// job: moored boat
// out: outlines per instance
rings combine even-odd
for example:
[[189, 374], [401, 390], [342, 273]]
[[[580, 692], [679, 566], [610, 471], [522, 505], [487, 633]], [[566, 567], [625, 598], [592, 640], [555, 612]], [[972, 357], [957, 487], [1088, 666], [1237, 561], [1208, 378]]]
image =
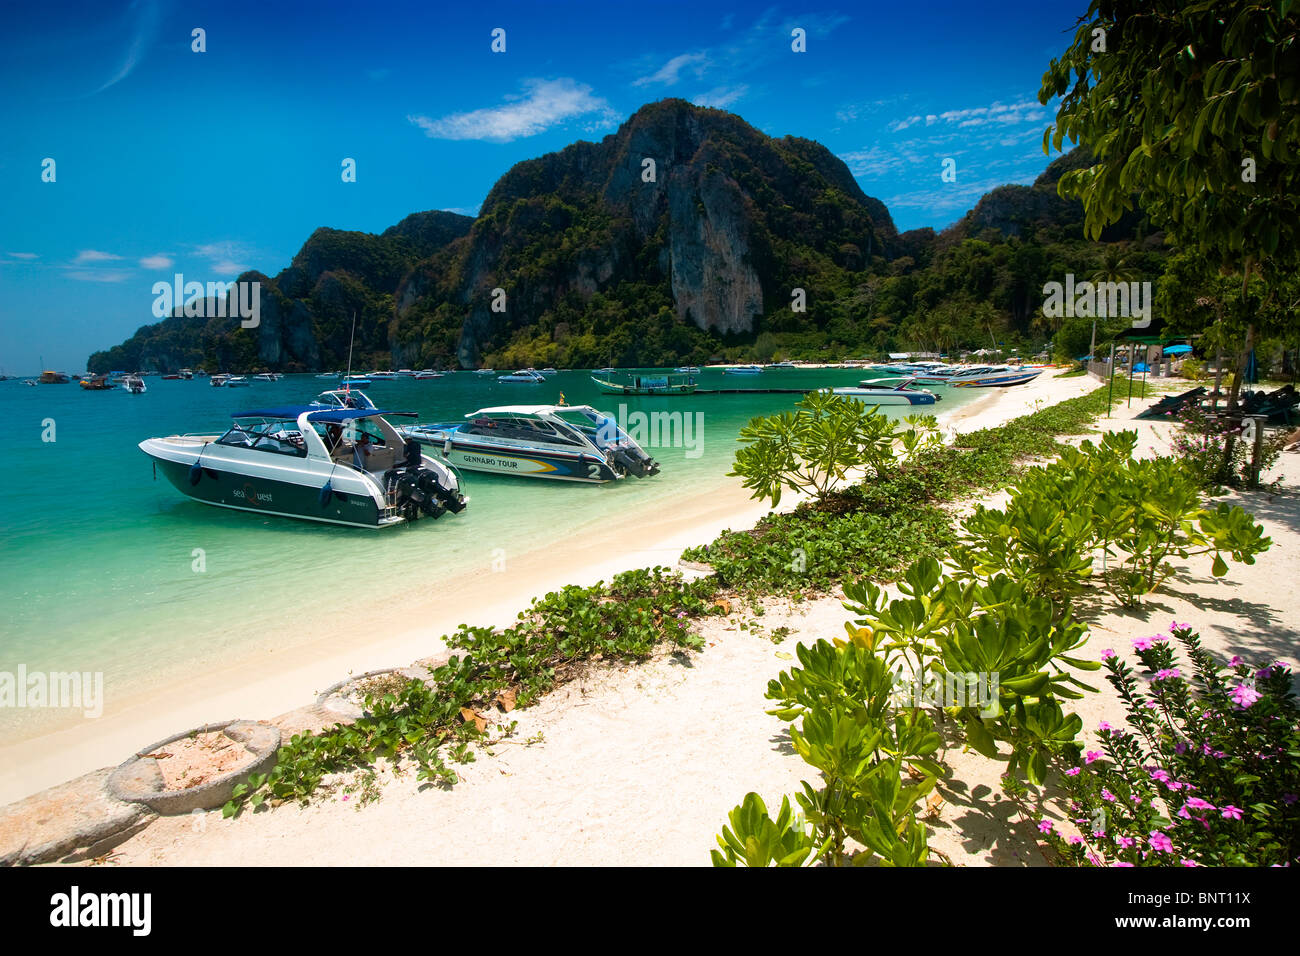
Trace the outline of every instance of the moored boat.
[[924, 384], [942, 384], [954, 387], [1006, 387], [1026, 383], [1041, 375], [1041, 369], [1023, 369], [1006, 366], [949, 366], [942, 370], [916, 376], [918, 382]]
[[497, 376], [497, 381], [503, 383], [516, 383], [539, 384], [546, 382], [546, 378], [540, 372], [530, 368], [516, 371], [510, 374]]
[[51, 370], [47, 370], [42, 372], [39, 378], [39, 384], [65, 384], [70, 383], [71, 379], [67, 374]]
[[147, 439], [139, 446], [179, 491], [196, 500], [219, 507], [359, 527], [384, 527], [463, 510], [466, 504], [455, 473], [445, 464], [421, 452], [419, 441], [405, 440], [384, 416], [398, 414], [376, 410], [289, 406], [235, 413], [233, 426], [222, 434], [184, 435]]
[[833, 394], [857, 398], [869, 405], [933, 405], [941, 398], [929, 390], [913, 388], [914, 379], [906, 379], [897, 384], [891, 385], [881, 384], [875, 380], [864, 380], [855, 387], [838, 387], [830, 389]]
[[762, 366], [752, 365], [743, 365], [739, 366], [727, 367], [723, 369], [723, 374], [744, 375], [761, 374], [763, 370]]
[[605, 393], [633, 396], [674, 395], [689, 395], [696, 391], [697, 385], [693, 377], [681, 375], [645, 375], [625, 373], [623, 380], [615, 381], [613, 376], [600, 377], [596, 375], [591, 376], [593, 382]]
[[659, 466], [611, 417], [589, 406], [545, 405], [532, 406], [516, 405], [480, 409], [465, 416], [467, 422], [411, 426], [402, 433], [440, 449], [443, 459], [459, 468], [490, 473], [590, 483], [618, 480], [626, 476], [645, 477], [659, 473]]
[[79, 385], [83, 390], [100, 391], [113, 391], [115, 387], [104, 374], [103, 375], [88, 376], [79, 381]]
[[131, 394], [143, 394], [147, 391], [147, 387], [141, 376], [127, 376], [121, 386], [125, 390]]

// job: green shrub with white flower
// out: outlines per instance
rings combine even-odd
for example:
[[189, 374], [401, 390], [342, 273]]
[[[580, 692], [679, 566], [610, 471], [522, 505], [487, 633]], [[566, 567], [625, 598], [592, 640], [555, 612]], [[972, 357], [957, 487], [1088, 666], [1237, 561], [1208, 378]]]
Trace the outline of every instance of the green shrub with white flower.
[[1254, 669], [1235, 656], [1225, 667], [1211, 656], [1188, 625], [1173, 622], [1170, 633], [1133, 641], [1139, 671], [1110, 649], [1104, 652], [1108, 679], [1125, 702], [1128, 728], [1100, 725], [1102, 750], [1088, 750], [1079, 764], [1066, 768], [1063, 779], [1071, 818], [1061, 824], [1040, 816], [1038, 828], [1066, 866], [1270, 866], [1300, 861], [1300, 721], [1290, 667], [1280, 661]]

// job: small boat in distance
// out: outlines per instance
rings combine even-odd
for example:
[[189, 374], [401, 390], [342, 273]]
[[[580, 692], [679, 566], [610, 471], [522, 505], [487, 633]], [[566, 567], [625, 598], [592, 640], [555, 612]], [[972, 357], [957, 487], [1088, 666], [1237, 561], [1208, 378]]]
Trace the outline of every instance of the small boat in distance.
[[182, 380], [191, 380], [194, 378], [195, 374], [193, 370], [186, 368], [179, 369], [179, 378]]
[[519, 370], [511, 374], [503, 375], [497, 377], [497, 381], [503, 383], [516, 383], [541, 384], [546, 382], [546, 378], [539, 372], [531, 368], [529, 369]]
[[486, 367], [475, 370], [474, 374], [483, 375], [488, 375], [495, 374], [495, 370], [492, 368]]
[[678, 373], [694, 374], [698, 374], [700, 371], [699, 367], [693, 366], [684, 366], [675, 368], [674, 371]]
[[384, 416], [394, 414], [373, 409], [322, 409], [309, 406], [289, 406], [233, 414], [234, 424], [223, 434], [183, 435], [146, 439], [139, 446], [179, 491], [197, 501], [224, 508], [366, 528], [386, 527], [463, 510], [466, 504], [455, 473], [445, 464], [421, 453], [419, 442], [405, 440]]
[[776, 363], [770, 363], [764, 367], [770, 369], [787, 368], [798, 368], [792, 361], [787, 361], [789, 360]]
[[763, 368], [756, 365], [745, 365], [741, 366], [727, 367], [723, 369], [723, 374], [743, 375], [760, 374], [763, 372]]
[[654, 376], [625, 373], [621, 380], [614, 380], [614, 376], [600, 377], [596, 375], [591, 376], [593, 382], [605, 393], [634, 396], [671, 395], [689, 395], [696, 391], [697, 385], [693, 377], [667, 374]]
[[234, 375], [226, 376], [225, 387], [250, 387], [251, 383], [246, 376]]
[[67, 374], [50, 370], [46, 370], [41, 373], [39, 380], [39, 384], [65, 384], [70, 383], [71, 379]]
[[545, 376], [552, 376], [558, 374], [558, 370], [552, 367], [547, 367], [540, 370], [540, 373]]
[[369, 377], [359, 376], [346, 376], [341, 379], [340, 384], [345, 388], [369, 387], [373, 382]]
[[659, 465], [610, 416], [589, 406], [545, 405], [530, 406], [518, 405], [484, 408], [466, 415], [467, 422], [410, 426], [402, 434], [439, 447], [445, 461], [459, 468], [490, 473], [590, 483], [613, 481], [629, 476], [646, 477], [659, 473]]
[[147, 387], [143, 380], [140, 376], [127, 376], [120, 387], [132, 394], [143, 394], [147, 391]]
[[378, 408], [367, 395], [358, 389], [341, 389], [322, 392], [310, 403], [312, 407], [325, 408], [374, 409]]
[[100, 391], [112, 391], [116, 387], [109, 381], [105, 375], [98, 375], [96, 376], [89, 376], [80, 380], [79, 385], [83, 390]]
[[413, 374], [413, 378], [418, 381], [431, 380], [435, 380], [444, 377], [446, 373], [430, 370], [423, 370]]

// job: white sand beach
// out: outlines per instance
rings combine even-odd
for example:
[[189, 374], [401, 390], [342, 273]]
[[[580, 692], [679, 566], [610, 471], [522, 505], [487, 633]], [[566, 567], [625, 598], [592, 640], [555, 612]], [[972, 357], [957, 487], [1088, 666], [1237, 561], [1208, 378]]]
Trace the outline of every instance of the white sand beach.
[[[544, 698], [538, 706], [509, 715], [519, 723], [514, 737], [458, 769], [464, 781], [450, 792], [417, 786], [411, 775], [385, 782], [380, 800], [357, 811], [357, 796], [337, 789], [304, 810], [291, 805], [225, 822], [215, 813], [184, 819], [162, 818], [118, 848], [114, 861], [125, 864], [364, 863], [701, 864], [729, 810], [751, 789], [773, 802], [796, 791], [808, 768], [788, 749], [781, 722], [765, 714], [765, 683], [790, 663], [794, 643], [840, 634], [847, 614], [835, 594], [795, 606], [772, 600], [759, 619], [739, 608], [729, 617], [701, 622], [708, 647], [698, 655], [667, 655], [641, 666], [600, 669]], [[1253, 569], [1234, 567], [1226, 579], [1211, 579], [1207, 568], [1191, 567], [1137, 614], [1106, 611], [1097, 618], [1088, 654], [1165, 628], [1172, 617], [1197, 623], [1213, 650], [1283, 656], [1300, 629], [1295, 591], [1280, 594], [1276, 581], [1294, 581], [1300, 533], [1283, 514], [1271, 515], [1259, 513], [1276, 544]], [[935, 825], [933, 845], [958, 864], [1041, 864], [1033, 836], [1011, 822], [1011, 808], [997, 789], [998, 763], [950, 750], [944, 756], [954, 775], [941, 786], [945, 801]], [[993, 391], [942, 421], [964, 431], [999, 423], [1042, 404], [1082, 394], [1094, 387], [1088, 378], [1043, 378], [1019, 389]], [[663, 528], [656, 547], [570, 572], [564, 580], [585, 583], [629, 567], [671, 562], [668, 552], [711, 538], [723, 525], [739, 526], [762, 513], [749, 502], [747, 513], [718, 516], [707, 527]], [[443, 626], [404, 634], [404, 642], [340, 661], [332, 672], [320, 661], [313, 691], [347, 674], [436, 655]], [[270, 718], [269, 694], [293, 707], [309, 703], [310, 693], [290, 699], [291, 682], [277, 676], [262, 692], [231, 697], [241, 716]], [[1103, 427], [1139, 427], [1143, 450], [1163, 448], [1170, 425], [1130, 421], [1122, 408]], [[1086, 727], [1122, 716], [1108, 688], [1080, 703]], [[521, 594], [515, 603], [500, 602], [498, 623], [505, 623], [527, 599]], [[763, 637], [782, 627], [791, 632], [779, 645]], [[188, 725], [176, 719], [146, 741]], [[219, 716], [206, 711], [190, 724]]]

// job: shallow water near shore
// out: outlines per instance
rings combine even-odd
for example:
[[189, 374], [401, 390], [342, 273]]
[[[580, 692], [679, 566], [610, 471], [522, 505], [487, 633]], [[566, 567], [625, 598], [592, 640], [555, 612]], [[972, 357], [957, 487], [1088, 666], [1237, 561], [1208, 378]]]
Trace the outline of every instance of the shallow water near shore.
[[[498, 384], [494, 377], [459, 372], [438, 380], [377, 382], [366, 392], [383, 408], [418, 412], [420, 421], [451, 421], [485, 405], [553, 403], [562, 391], [569, 404], [591, 404], [635, 426], [637, 412], [679, 412], [695, 426], [676, 447], [646, 447], [663, 464], [660, 476], [592, 486], [466, 473], [461, 477], [471, 505], [460, 515], [383, 530], [352, 529], [218, 509], [189, 500], [159, 476], [136, 444], [146, 438], [182, 432], [221, 431], [236, 410], [306, 402], [334, 383], [303, 374], [236, 390], [211, 388], [205, 379], [169, 382], [150, 376], [146, 395], [85, 392], [75, 385], [28, 388], [15, 381], [0, 383], [0, 402], [11, 424], [11, 462], [22, 479], [1, 485], [0, 596], [6, 611], [0, 629], [0, 672], [69, 671], [103, 673], [107, 697], [127, 696], [167, 676], [215, 666], [259, 648], [293, 641], [327, 624], [364, 638], [370, 621], [391, 620], [395, 608], [412, 607], [411, 628], [421, 624], [415, 608], [458, 600], [454, 583], [566, 541], [589, 542], [592, 560], [642, 544], [628, 538], [628, 525], [651, 529], [685, 499], [703, 498], [727, 484], [738, 431], [751, 417], [791, 408], [799, 395], [777, 394], [628, 398], [600, 394], [586, 371], [560, 372], [544, 385]], [[810, 388], [856, 384], [861, 371], [786, 369], [741, 377], [706, 369], [696, 377], [702, 388]], [[0, 743], [26, 739], [81, 718], [78, 711], [0, 707]], [[935, 388], [944, 399], [935, 407], [884, 409], [897, 418], [914, 411], [948, 413], [980, 397], [983, 390]], [[474, 624], [477, 609], [466, 601], [457, 618]], [[43, 441], [52, 421], [55, 441]]]

